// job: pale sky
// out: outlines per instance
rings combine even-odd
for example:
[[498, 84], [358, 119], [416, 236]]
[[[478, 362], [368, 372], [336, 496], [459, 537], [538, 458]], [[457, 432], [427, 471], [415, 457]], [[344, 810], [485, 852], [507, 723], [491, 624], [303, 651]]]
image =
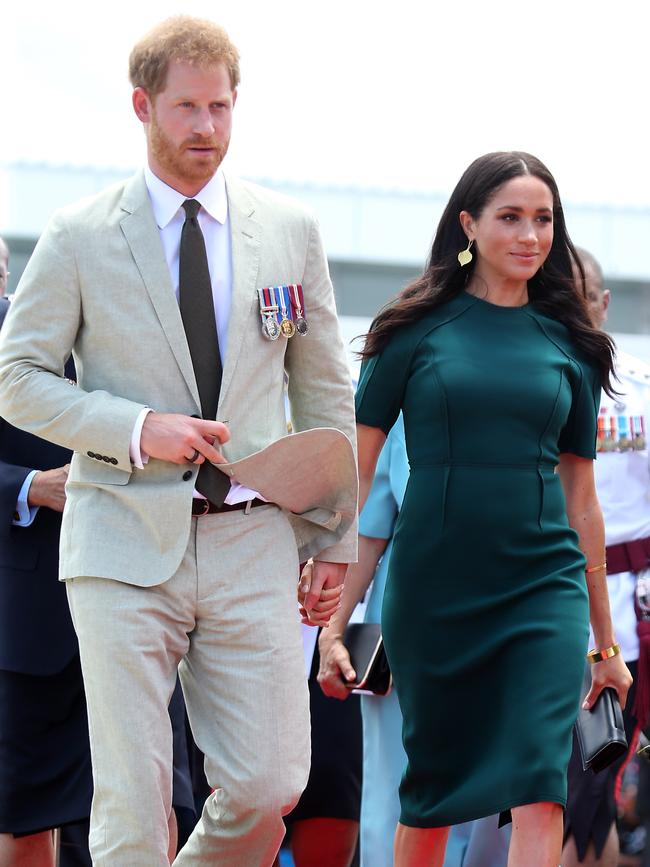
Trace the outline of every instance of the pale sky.
[[0, 17], [0, 80], [4, 89], [0, 162], [19, 160], [132, 168], [144, 160], [143, 134], [132, 112], [126, 70], [129, 50], [142, 33], [163, 17], [180, 12], [207, 16], [225, 25], [242, 53], [242, 78], [229, 160], [230, 167], [244, 176], [334, 185], [449, 192], [472, 158], [495, 149], [526, 149], [542, 159], [555, 175], [565, 201], [650, 207], [649, 123], [648, 118], [650, 4], [638, 0], [623, 2], [458, 0], [384, 3], [380, 0], [250, 0], [169, 2], [165, 0], [115, 0], [106, 4], [60, 0], [56, 3], [27, 0], [4, 9]]

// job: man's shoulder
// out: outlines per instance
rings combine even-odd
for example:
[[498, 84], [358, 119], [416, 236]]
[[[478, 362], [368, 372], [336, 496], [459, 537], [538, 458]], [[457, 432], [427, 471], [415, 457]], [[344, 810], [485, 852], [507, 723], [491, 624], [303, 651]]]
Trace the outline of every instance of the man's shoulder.
[[650, 365], [644, 361], [617, 347], [615, 368], [617, 376], [622, 380], [635, 383], [646, 387], [650, 387]]
[[146, 193], [146, 188], [142, 171], [134, 175], [111, 185], [91, 195], [82, 198], [57, 210], [54, 216], [54, 220], [59, 220], [71, 225], [88, 226], [89, 223], [104, 222], [113, 214], [124, 212], [123, 202], [126, 196], [136, 200], [143, 201]]
[[263, 215], [269, 215], [276, 219], [292, 220], [310, 224], [316, 220], [312, 211], [302, 202], [292, 197], [265, 186], [225, 173], [229, 201], [234, 201], [237, 205], [244, 206], [248, 203]]

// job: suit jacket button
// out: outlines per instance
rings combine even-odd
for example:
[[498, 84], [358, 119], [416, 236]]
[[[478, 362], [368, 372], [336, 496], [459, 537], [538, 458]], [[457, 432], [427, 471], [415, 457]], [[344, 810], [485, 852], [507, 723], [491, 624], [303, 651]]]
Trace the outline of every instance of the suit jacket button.
[[184, 472], [182, 477], [184, 481], [188, 481], [192, 478], [193, 474], [192, 471], [188, 470]]
[[118, 460], [117, 459], [113, 457], [114, 458], [110, 458], [110, 463], [114, 465], [116, 465], [118, 464]]
[[96, 460], [102, 461], [103, 459], [101, 455], [99, 454], [95, 454], [94, 456]]
[[110, 463], [110, 459], [111, 460], [109, 456], [102, 456], [102, 460], [105, 462]]
[[87, 456], [91, 458], [95, 458], [96, 457], [95, 453], [91, 451], [87, 451]]

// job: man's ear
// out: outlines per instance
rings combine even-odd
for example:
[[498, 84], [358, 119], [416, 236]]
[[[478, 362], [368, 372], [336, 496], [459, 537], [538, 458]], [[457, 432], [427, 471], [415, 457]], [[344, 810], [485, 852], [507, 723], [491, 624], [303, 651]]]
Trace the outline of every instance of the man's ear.
[[136, 87], [133, 92], [132, 97], [132, 104], [136, 115], [142, 123], [150, 123], [152, 118], [152, 103], [148, 93], [143, 87]]
[[611, 298], [611, 294], [609, 289], [605, 289], [603, 292], [603, 310], [606, 312], [609, 306]]

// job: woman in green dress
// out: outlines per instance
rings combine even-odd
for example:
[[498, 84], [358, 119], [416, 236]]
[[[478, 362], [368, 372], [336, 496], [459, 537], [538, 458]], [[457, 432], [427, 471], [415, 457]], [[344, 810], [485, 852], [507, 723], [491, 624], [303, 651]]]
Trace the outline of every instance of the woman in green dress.
[[600, 387], [610, 390], [613, 348], [607, 336], [591, 327], [581, 288], [572, 279], [572, 261], [579, 262], [568, 236], [556, 184], [546, 167], [529, 154], [514, 152], [483, 155], [466, 170], [442, 215], [425, 273], [377, 316], [365, 341], [357, 402], [361, 498], [363, 504], [384, 439], [402, 410], [411, 474], [395, 534], [382, 615], [384, 638], [404, 719], [403, 738], [409, 762], [400, 788], [401, 814], [395, 840], [395, 867], [442, 865], [449, 825], [500, 812], [513, 817], [509, 867], [557, 867], [560, 860], [567, 766], [587, 647], [589, 616], [602, 659], [592, 666], [593, 686], [586, 700], [590, 707], [604, 685], [615, 687], [623, 704], [632, 679], [616, 649], [605, 584], [603, 523], [592, 480]]

